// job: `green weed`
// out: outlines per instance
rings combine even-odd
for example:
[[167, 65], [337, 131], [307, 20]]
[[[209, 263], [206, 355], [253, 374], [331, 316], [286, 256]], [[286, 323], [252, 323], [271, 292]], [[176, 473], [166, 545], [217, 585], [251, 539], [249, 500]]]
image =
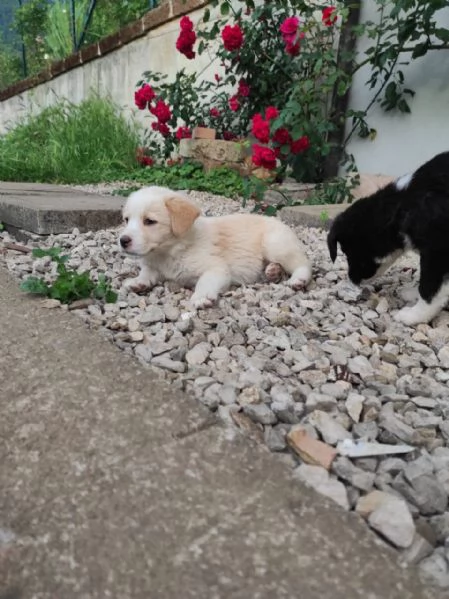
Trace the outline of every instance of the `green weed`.
[[115, 303], [117, 299], [117, 294], [113, 291], [103, 275], [100, 275], [97, 282], [92, 281], [88, 272], [78, 273], [72, 269], [67, 269], [66, 263], [69, 258], [69, 255], [61, 255], [61, 249], [56, 246], [47, 250], [38, 249], [34, 249], [32, 253], [33, 257], [41, 257], [50, 256], [52, 260], [57, 263], [57, 271], [58, 275], [56, 279], [52, 284], [48, 284], [43, 278], [33, 277], [29, 277], [21, 284], [20, 288], [24, 291], [31, 294], [41, 295], [58, 300], [62, 303], [67, 304], [79, 299], [92, 297], [103, 300], [108, 303]]
[[233, 170], [226, 167], [219, 167], [206, 171], [201, 164], [187, 161], [182, 163], [169, 166], [157, 165], [145, 168], [139, 168], [131, 172], [118, 171], [111, 174], [112, 179], [134, 182], [140, 185], [132, 185], [126, 190], [116, 192], [120, 195], [128, 195], [143, 185], [158, 185], [178, 190], [182, 189], [189, 190], [206, 191], [214, 194], [232, 198], [245, 196], [246, 189], [243, 177]]

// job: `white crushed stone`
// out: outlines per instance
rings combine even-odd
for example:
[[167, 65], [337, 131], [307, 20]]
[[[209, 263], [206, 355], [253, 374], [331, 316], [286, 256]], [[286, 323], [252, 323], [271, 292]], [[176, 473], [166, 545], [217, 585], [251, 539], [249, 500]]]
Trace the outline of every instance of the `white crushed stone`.
[[[417, 283], [417, 257], [405, 257], [374, 284], [361, 290], [348, 283], [346, 262], [340, 255], [333, 266], [329, 258], [324, 230], [295, 227], [314, 264], [314, 279], [307, 292], [296, 292], [283, 284], [261, 282], [252, 286], [234, 288], [222, 296], [214, 308], [193, 313], [187, 301], [192, 292], [169, 282], [142, 296], [123, 290], [120, 284], [137, 270], [135, 261], [121, 253], [117, 243], [118, 229], [51, 236], [38, 247], [59, 246], [71, 255], [68, 265], [80, 271], [89, 270], [94, 279], [104, 273], [119, 294], [117, 304], [95, 303], [72, 312], [149, 368], [155, 368], [169, 383], [187, 391], [231, 425], [235, 412], [274, 452], [289, 454], [298, 477], [335, 500], [344, 508], [354, 510], [359, 500], [377, 490], [403, 499], [387, 503], [367, 522], [395, 545], [409, 563], [418, 564], [424, 582], [449, 587], [449, 421], [449, 311], [443, 311], [432, 324], [409, 328], [393, 321], [392, 312], [404, 306], [404, 290]], [[386, 456], [336, 460], [330, 474], [320, 467], [306, 465], [286, 447], [286, 434], [298, 423], [312, 436], [335, 446], [340, 439], [349, 438], [393, 444], [408, 443], [417, 450], [400, 458]], [[47, 259], [7, 250], [3, 256], [10, 271], [20, 280], [34, 273], [50, 281], [55, 275], [54, 265]], [[243, 209], [239, 201], [199, 192], [190, 193], [208, 216], [251, 210], [251, 205]], [[78, 187], [86, 191], [104, 193], [130, 185], [126, 183]], [[0, 240], [15, 241], [3, 231]], [[411, 544], [415, 525], [420, 534]]]

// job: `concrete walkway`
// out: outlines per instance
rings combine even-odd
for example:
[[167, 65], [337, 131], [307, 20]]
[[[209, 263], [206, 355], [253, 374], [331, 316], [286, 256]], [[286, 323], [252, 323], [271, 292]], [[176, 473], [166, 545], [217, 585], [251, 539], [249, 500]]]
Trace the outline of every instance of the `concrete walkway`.
[[6, 272], [0, 267], [1, 394], [0, 413], [0, 599], [259, 599], [416, 599], [444, 597], [442, 593], [424, 591], [413, 571], [397, 568], [395, 554], [376, 539], [363, 523], [291, 478], [291, 471], [275, 456], [233, 430], [225, 429], [194, 400], [175, 392], [68, 313], [40, 308], [39, 302], [22, 294]]

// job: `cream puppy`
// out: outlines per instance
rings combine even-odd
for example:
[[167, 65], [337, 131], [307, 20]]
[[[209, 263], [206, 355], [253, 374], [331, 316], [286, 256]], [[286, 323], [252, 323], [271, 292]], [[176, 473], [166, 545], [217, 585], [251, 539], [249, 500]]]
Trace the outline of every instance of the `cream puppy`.
[[290, 228], [275, 218], [251, 214], [238, 214], [216, 217], [201, 216], [198, 207], [180, 193], [161, 187], [148, 187], [135, 192], [130, 195], [123, 209], [125, 228], [120, 236], [120, 245], [127, 254], [139, 256], [141, 260], [141, 270], [138, 277], [125, 281], [125, 287], [141, 293], [161, 281], [172, 280], [186, 287], [196, 287], [190, 301], [195, 308], [209, 307], [217, 300], [218, 296], [233, 284], [253, 284], [259, 279], [267, 263], [279, 263], [290, 276], [288, 284], [296, 289], [303, 289], [311, 279], [311, 267], [302, 245]]

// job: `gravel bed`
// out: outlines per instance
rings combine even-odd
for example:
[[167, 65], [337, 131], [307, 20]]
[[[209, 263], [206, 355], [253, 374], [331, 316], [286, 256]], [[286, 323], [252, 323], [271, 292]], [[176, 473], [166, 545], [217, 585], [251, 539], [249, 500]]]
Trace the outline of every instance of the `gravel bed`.
[[[191, 314], [187, 302], [191, 292], [171, 283], [156, 286], [148, 295], [140, 296], [120, 288], [123, 279], [134, 275], [136, 261], [121, 254], [117, 242], [117, 230], [51, 236], [44, 244], [62, 246], [71, 256], [68, 264], [80, 271], [89, 270], [94, 278], [104, 272], [120, 295], [117, 304], [86, 303], [69, 308], [92, 328], [99, 330], [118, 346], [177, 387], [186, 390], [226, 422], [240, 428], [291, 464], [295, 476], [338, 502], [344, 509], [356, 511], [386, 542], [397, 548], [404, 563], [416, 565], [424, 582], [449, 589], [449, 311], [442, 312], [432, 324], [410, 328], [394, 321], [391, 314], [402, 306], [417, 278], [417, 258], [406, 257], [373, 285], [360, 290], [348, 283], [346, 261], [340, 256], [333, 266], [329, 259], [324, 231], [297, 227], [297, 231], [314, 263], [314, 279], [307, 292], [295, 292], [285, 285], [262, 282], [253, 286], [235, 288], [223, 296], [216, 307]], [[55, 266], [46, 258], [34, 259], [31, 255], [8, 250], [3, 253], [8, 268], [19, 280], [34, 273], [51, 281]], [[415, 448], [409, 453], [350, 458], [335, 452], [346, 438], [402, 447], [405, 443]], [[222, 214], [242, 210], [238, 202], [197, 192], [191, 194], [207, 214]], [[106, 191], [102, 186], [89, 186], [87, 191]], [[3, 232], [0, 241], [15, 241]], [[42, 302], [49, 308], [58, 302]]]

